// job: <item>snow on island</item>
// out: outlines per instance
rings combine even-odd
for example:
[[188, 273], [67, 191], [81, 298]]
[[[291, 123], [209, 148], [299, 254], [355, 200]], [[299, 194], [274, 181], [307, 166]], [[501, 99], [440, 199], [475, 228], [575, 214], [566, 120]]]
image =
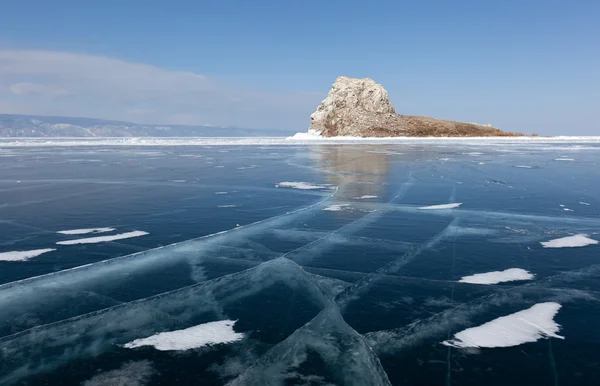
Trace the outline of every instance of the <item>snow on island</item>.
[[561, 307], [560, 304], [553, 302], [537, 303], [528, 309], [495, 319], [482, 325], [464, 330], [455, 334], [453, 339], [442, 342], [443, 345], [459, 348], [483, 348], [506, 347], [518, 346], [524, 343], [535, 342], [540, 339], [550, 337], [564, 339], [564, 337], [557, 334], [561, 327], [553, 320]]
[[503, 271], [496, 271], [484, 273], [481, 273], [463, 277], [458, 281], [462, 283], [479, 284], [489, 285], [512, 281], [529, 280], [533, 279], [534, 275], [524, 269], [518, 268], [511, 268]]
[[577, 247], [582, 247], [590, 245], [594, 245], [599, 243], [599, 241], [589, 238], [587, 234], [579, 234], [575, 235], [551, 240], [546, 242], [540, 242], [544, 248], [554, 248]]
[[143, 231], [133, 231], [120, 234], [108, 236], [102, 236], [80, 239], [69, 240], [57, 242], [56, 244], [61, 245], [89, 244], [94, 243], [107, 242], [136, 237], [147, 235], [150, 233]]
[[42, 249], [23, 251], [13, 251], [0, 253], [0, 261], [25, 261], [32, 258], [48, 252], [54, 251], [57, 249], [48, 248], [46, 249]]
[[451, 203], [449, 204], [444, 204], [438, 205], [426, 206], [418, 208], [418, 209], [423, 210], [436, 210], [449, 209], [458, 208], [463, 203]]
[[186, 329], [159, 333], [146, 338], [137, 339], [124, 345], [125, 348], [135, 348], [145, 346], [152, 346], [156, 349], [162, 351], [172, 351], [187, 350], [215, 344], [230, 343], [241, 340], [245, 335], [242, 333], [236, 333], [233, 329], [233, 325], [237, 322], [230, 320], [223, 320], [198, 325]]

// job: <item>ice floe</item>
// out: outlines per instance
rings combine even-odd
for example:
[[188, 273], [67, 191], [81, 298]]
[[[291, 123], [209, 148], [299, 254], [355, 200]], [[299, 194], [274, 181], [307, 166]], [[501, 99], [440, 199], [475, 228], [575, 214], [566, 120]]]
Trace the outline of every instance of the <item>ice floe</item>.
[[124, 233], [115, 235], [94, 237], [81, 239], [69, 240], [57, 242], [58, 245], [64, 245], [87, 244], [94, 243], [107, 242], [136, 237], [147, 235], [150, 233], [143, 231], [132, 231]]
[[145, 346], [152, 346], [156, 349], [162, 351], [174, 351], [187, 350], [215, 344], [231, 343], [240, 340], [244, 337], [244, 333], [237, 333], [232, 329], [236, 321], [230, 320], [223, 320], [221, 321], [211, 322], [202, 324], [181, 330], [158, 333], [147, 338], [137, 339], [124, 345], [125, 348], [135, 348]]
[[49, 248], [45, 249], [41, 249], [24, 251], [16, 251], [4, 252], [0, 253], [0, 261], [25, 261], [32, 258], [48, 252], [55, 251], [56, 249]]
[[213, 193], [216, 195], [221, 195], [228, 194], [228, 192], [224, 191], [220, 191], [218, 192]]
[[458, 282], [465, 283], [490, 285], [505, 282], [525, 280], [531, 280], [535, 276], [526, 270], [519, 268], [512, 268], [502, 271], [496, 271], [484, 273], [480, 273], [463, 277]]
[[517, 165], [514, 167], [519, 168], [523, 168], [530, 169], [534, 168], [532, 166], [524, 165]]
[[79, 229], [65, 230], [59, 231], [56, 233], [67, 235], [77, 235], [95, 233], [100, 233], [111, 232], [115, 230], [115, 228], [105, 227], [103, 228], [93, 228]]
[[327, 189], [331, 187], [331, 185], [325, 184], [317, 184], [305, 182], [293, 182], [285, 181], [277, 184], [275, 186], [279, 188], [291, 188], [303, 190], [323, 189]]
[[436, 210], [449, 209], [458, 208], [463, 203], [452, 203], [448, 204], [444, 204], [436, 205], [429, 206], [419, 207], [420, 210]]
[[583, 205], [590, 206], [590, 204], [586, 202], [579, 202], [579, 204]]
[[552, 337], [561, 339], [565, 338], [556, 334], [561, 328], [553, 319], [561, 307], [560, 304], [553, 302], [546, 302], [537, 304], [528, 309], [495, 319], [482, 325], [464, 330], [454, 335], [454, 339], [448, 340], [441, 343], [445, 345], [458, 348], [483, 348], [506, 347], [517, 346], [526, 343], [534, 342], [540, 339]]
[[577, 247], [582, 247], [590, 245], [594, 245], [599, 243], [599, 241], [589, 238], [587, 234], [579, 234], [575, 235], [551, 240], [546, 242], [540, 242], [544, 248], [554, 248]]
[[227, 205], [220, 205], [217, 207], [222, 208], [233, 208], [239, 206], [237, 205], [229, 204]]

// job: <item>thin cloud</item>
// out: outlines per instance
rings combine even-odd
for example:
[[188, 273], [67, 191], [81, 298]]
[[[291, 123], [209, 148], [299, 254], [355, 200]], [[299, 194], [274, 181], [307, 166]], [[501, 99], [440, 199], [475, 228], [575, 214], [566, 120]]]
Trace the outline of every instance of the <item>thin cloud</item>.
[[17, 113], [82, 116], [121, 120], [131, 120], [142, 123], [172, 123], [203, 124], [207, 122], [224, 126], [275, 128], [304, 130], [308, 125], [309, 116], [326, 94], [309, 92], [287, 93], [262, 92], [219, 83], [203, 75], [190, 72], [169, 70], [146, 64], [136, 63], [101, 56], [51, 51], [12, 50], [0, 52], [0, 105], [4, 113]]

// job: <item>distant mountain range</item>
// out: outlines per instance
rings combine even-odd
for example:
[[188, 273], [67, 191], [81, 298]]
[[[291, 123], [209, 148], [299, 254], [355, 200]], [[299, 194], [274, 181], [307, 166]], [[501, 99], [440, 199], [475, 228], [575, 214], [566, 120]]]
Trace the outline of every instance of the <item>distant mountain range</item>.
[[134, 123], [88, 118], [48, 116], [0, 114], [0, 137], [280, 137], [295, 134], [284, 130], [260, 129], [250, 129], [209, 126], [161, 125], [138, 124]]

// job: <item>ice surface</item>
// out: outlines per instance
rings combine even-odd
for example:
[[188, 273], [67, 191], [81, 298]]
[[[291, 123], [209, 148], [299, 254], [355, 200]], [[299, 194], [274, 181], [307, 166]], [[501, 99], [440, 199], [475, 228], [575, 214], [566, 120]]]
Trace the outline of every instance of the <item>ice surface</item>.
[[[252, 298], [255, 307], [268, 309], [273, 306], [272, 290], [291, 294], [280, 299], [279, 305], [283, 307], [290, 319], [282, 322], [291, 333], [328, 305], [336, 294], [346, 285], [342, 281], [310, 274], [288, 259], [278, 258], [243, 271], [139, 300], [118, 305], [53, 323], [47, 324], [0, 339], [0, 384], [44, 371], [48, 371], [72, 361], [99, 355], [113, 349], [115, 345], [123, 345], [141, 338], [151, 337], [157, 333], [175, 329], [184, 330], [199, 323], [214, 320], [234, 320], [247, 300]], [[268, 319], [260, 318], [265, 323], [272, 323]]]
[[104, 228], [96, 228], [78, 229], [66, 230], [58, 231], [57, 233], [61, 234], [70, 235], [76, 235], [94, 233], [100, 233], [111, 232], [115, 230], [115, 228], [106, 227]]
[[276, 187], [281, 188], [291, 188], [303, 190], [323, 189], [327, 189], [331, 188], [331, 185], [325, 184], [317, 184], [305, 182], [292, 182], [284, 181], [286, 182], [281, 182], [275, 185]]
[[561, 328], [553, 319], [561, 307], [561, 305], [555, 302], [547, 302], [545, 303], [539, 303], [528, 309], [495, 319], [480, 326], [467, 329], [455, 334], [453, 339], [443, 342], [444, 345], [460, 348], [477, 347], [486, 348], [518, 346], [525, 343], [534, 342], [540, 339], [551, 337], [562, 339], [565, 338], [556, 334]]
[[371, 199], [378, 198], [378, 196], [372, 195], [365, 195], [358, 197], [353, 197], [356, 199]]
[[587, 234], [578, 234], [576, 235], [570, 236], [551, 240], [546, 242], [541, 242], [544, 248], [554, 248], [577, 247], [582, 247], [590, 245], [594, 245], [599, 243], [599, 241], [589, 238]]
[[[337, 308], [333, 305], [324, 310], [312, 320], [266, 353], [252, 366], [236, 379], [229, 383], [228, 386], [255, 385], [309, 384], [360, 386], [366, 385], [381, 386], [391, 384], [377, 357], [362, 337], [345, 322]], [[314, 367], [310, 365], [315, 362], [319, 364]]]
[[139, 361], [132, 361], [125, 364], [119, 368], [101, 373], [82, 383], [82, 386], [144, 386], [150, 379], [155, 372], [150, 361], [146, 360]]
[[476, 274], [463, 277], [458, 282], [476, 284], [496, 284], [504, 282], [526, 280], [530, 280], [534, 278], [534, 275], [523, 269], [519, 268], [512, 268], [502, 271], [496, 271]]
[[42, 249], [23, 251], [16, 251], [4, 252], [0, 253], [0, 261], [25, 261], [32, 258], [48, 252], [54, 251], [57, 249], [46, 248], [48, 249]]
[[423, 210], [432, 210], [451, 209], [456, 208], [462, 205], [462, 203], [451, 203], [449, 204], [444, 204], [436, 205], [421, 207], [418, 209]]
[[574, 161], [574, 159], [572, 158], [557, 158], [553, 160], [557, 161]]
[[158, 350], [163, 351], [175, 351], [192, 349], [210, 345], [229, 343], [241, 340], [245, 335], [242, 333], [236, 333], [233, 328], [236, 321], [230, 320], [221, 320], [202, 324], [181, 330], [158, 333], [147, 338], [137, 339], [124, 345], [125, 348], [135, 348], [145, 346], [152, 346]]
[[88, 244], [93, 243], [107, 242], [137, 237], [148, 235], [150, 233], [143, 231], [133, 231], [109, 236], [102, 236], [80, 239], [61, 241], [55, 244], [62, 245]]

